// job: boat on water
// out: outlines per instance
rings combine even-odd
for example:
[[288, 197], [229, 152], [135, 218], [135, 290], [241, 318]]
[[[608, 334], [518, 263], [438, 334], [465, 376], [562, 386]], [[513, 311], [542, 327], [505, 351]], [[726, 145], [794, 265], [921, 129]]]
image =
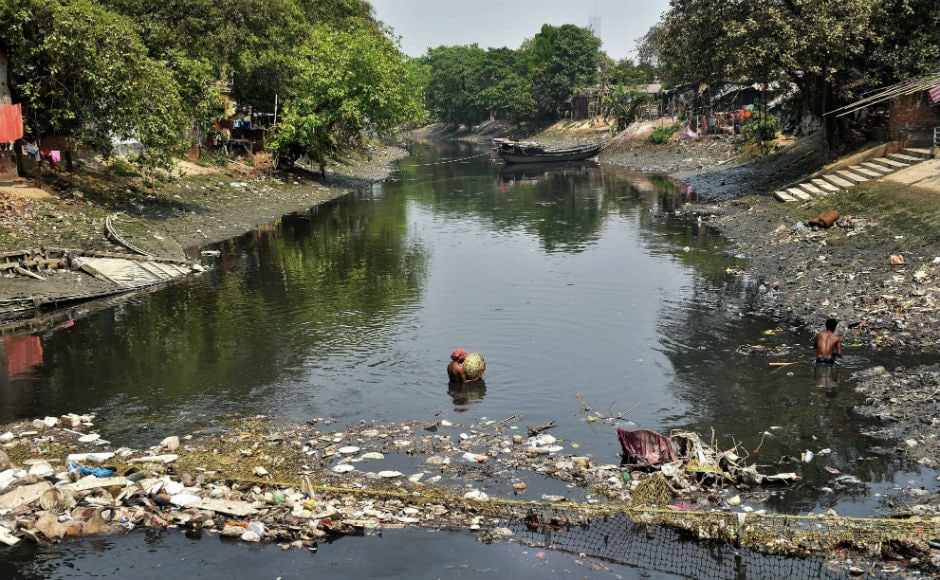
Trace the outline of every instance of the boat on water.
[[499, 138], [494, 140], [494, 147], [497, 157], [508, 163], [546, 163], [580, 161], [592, 158], [599, 154], [605, 143], [601, 143], [565, 149], [553, 150], [547, 150], [537, 142], [522, 142]]

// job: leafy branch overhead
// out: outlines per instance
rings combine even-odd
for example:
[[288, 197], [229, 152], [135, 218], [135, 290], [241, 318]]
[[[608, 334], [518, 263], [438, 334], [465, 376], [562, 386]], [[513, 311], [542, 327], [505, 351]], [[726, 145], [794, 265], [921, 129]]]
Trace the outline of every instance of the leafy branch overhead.
[[420, 72], [374, 20], [369, 3], [357, 0], [192, 0], [184, 3], [155, 0], [19, 0], [0, 3], [0, 40], [8, 47], [15, 99], [22, 103], [29, 139], [58, 135], [109, 153], [114, 140], [134, 139], [143, 145], [142, 160], [161, 164], [190, 144], [207, 125], [226, 116], [228, 106], [218, 87], [230, 86], [231, 96], [246, 110], [273, 112], [276, 99], [285, 111], [273, 140], [277, 152], [290, 162], [300, 154], [321, 160], [339, 145], [357, 142], [363, 133], [384, 133], [397, 124], [422, 120]]
[[22, 104], [29, 139], [57, 135], [108, 153], [117, 139], [141, 142], [141, 160], [150, 165], [162, 164], [202, 137], [204, 128], [230, 115], [230, 97], [245, 110], [279, 115], [267, 146], [286, 165], [305, 158], [321, 165], [340, 148], [360, 144], [366, 136], [383, 135], [399, 125], [433, 120], [474, 125], [496, 115], [516, 122], [557, 120], [577, 97], [599, 98], [600, 111], [624, 128], [650, 104], [645, 84], [657, 82], [666, 87], [762, 83], [799, 88], [795, 117], [805, 133], [824, 128], [827, 144], [850, 135], [828, 113], [878, 88], [937, 71], [940, 55], [940, 4], [935, 0], [731, 0], [671, 0], [660, 21], [637, 41], [637, 60], [612, 61], [590, 29], [571, 24], [545, 25], [517, 48], [481, 48], [476, 45], [435, 47], [416, 60], [404, 56], [392, 31], [376, 20], [371, 5], [363, 0], [7, 0], [0, 3], [0, 46], [8, 51], [14, 101]]

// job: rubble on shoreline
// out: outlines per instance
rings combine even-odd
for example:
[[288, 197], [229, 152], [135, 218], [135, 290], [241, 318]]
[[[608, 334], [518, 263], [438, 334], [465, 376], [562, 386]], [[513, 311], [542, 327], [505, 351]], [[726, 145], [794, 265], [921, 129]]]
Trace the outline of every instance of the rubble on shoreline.
[[[259, 416], [236, 420], [221, 430], [168, 437], [149, 449], [116, 448], [94, 431], [93, 417], [71, 414], [11, 424], [0, 437], [0, 542], [12, 547], [24, 539], [43, 544], [71, 538], [126, 533], [137, 528], [177, 529], [193, 538], [212, 534], [248, 542], [272, 542], [286, 549], [317, 550], [318, 543], [346, 535], [364, 535], [407, 526], [473, 531], [482, 542], [512, 540], [507, 520], [523, 521], [527, 528], [589, 526], [593, 519], [630, 511], [650, 521], [680, 522], [684, 513], [692, 516], [685, 529], [704, 538], [737, 541], [738, 534], [702, 524], [695, 516], [716, 515], [716, 521], [764, 512], [759, 504], [767, 495], [767, 486], [785, 486], [800, 479], [796, 473], [761, 474], [732, 450], [716, 451], [692, 433], [674, 433], [668, 438], [649, 432], [643, 434], [672, 448], [660, 458], [629, 456], [631, 463], [605, 464], [576, 453], [576, 445], [547, 433], [552, 425], [523, 429], [520, 415], [463, 426], [444, 420], [431, 424], [411, 421], [386, 426], [361, 422], [338, 429], [335, 421], [319, 419], [300, 425]], [[806, 553], [807, 545], [776, 543], [770, 552], [788, 554]], [[541, 493], [539, 479], [564, 483], [565, 494]], [[585, 420], [615, 425], [614, 420], [585, 407]]]
[[[883, 425], [875, 432], [868, 434], [879, 439], [892, 442], [898, 451], [912, 457], [919, 465], [936, 470], [940, 469], [940, 365], [935, 364], [908, 369], [901, 368], [890, 370], [880, 366], [854, 374], [855, 390], [865, 401], [855, 409], [862, 415], [880, 419]], [[936, 490], [924, 490], [925, 494], [919, 501], [938, 506], [940, 502]]]

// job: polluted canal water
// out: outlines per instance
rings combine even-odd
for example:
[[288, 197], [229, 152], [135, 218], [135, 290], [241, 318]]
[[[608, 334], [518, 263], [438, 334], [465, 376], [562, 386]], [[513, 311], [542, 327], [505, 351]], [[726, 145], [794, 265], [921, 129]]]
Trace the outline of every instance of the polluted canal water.
[[[86, 428], [116, 452], [105, 464], [170, 453], [165, 438], [179, 436], [179, 456], [191, 452], [190, 463], [141, 464], [152, 485], [146, 490], [93, 495], [111, 504], [142, 493], [141, 508], [161, 493], [215, 492], [218, 500], [256, 502], [284, 515], [299, 514], [294, 531], [310, 540], [250, 543], [224, 537], [225, 516], [197, 528], [183, 505], [162, 526], [142, 525], [126, 535], [66, 540], [53, 546], [21, 542], [7, 550], [0, 567], [9, 578], [154, 577], [301, 578], [312, 569], [365, 577], [534, 577], [567, 570], [582, 576], [710, 577], [835, 576], [820, 556], [804, 559], [755, 553], [724, 536], [717, 552], [651, 520], [642, 526], [614, 510], [590, 512], [653, 489], [646, 471], [622, 467], [617, 429], [696, 434], [704, 450], [736, 450], [734, 459], [780, 482], [717, 481], [706, 469], [712, 506], [729, 513], [878, 516], [881, 498], [899, 488], [929, 486], [936, 474], [871, 449], [879, 443], [863, 435], [869, 423], [857, 415], [849, 374], [882, 363], [876, 353], [853, 350], [839, 376], [816, 377], [806, 329], [784, 329], [751, 311], [755, 284], [722, 239], [673, 215], [691, 195], [669, 179], [590, 163], [518, 168], [496, 165], [478, 145], [417, 145], [390, 180], [213, 247], [207, 273], [100, 310], [91, 305], [66, 328], [16, 340], [29, 343], [41, 361], [3, 376], [5, 422], [80, 413], [94, 416]], [[484, 380], [449, 386], [445, 366], [457, 346], [486, 356]], [[242, 486], [214, 484], [212, 475], [231, 466], [210, 465], [211, 449], [229, 446]], [[426, 506], [451, 498], [472, 501], [481, 497], [506, 499], [505, 510], [446, 506], [450, 519]], [[319, 486], [384, 489], [382, 499], [318, 497]], [[412, 493], [414, 483], [431, 496], [414, 505], [394, 493]], [[786, 353], [787, 367], [771, 367], [764, 352]], [[258, 416], [296, 427], [254, 428]], [[699, 504], [668, 499], [676, 512], [695, 511]], [[279, 445], [297, 455], [296, 464], [269, 450]], [[54, 473], [66, 472], [64, 455], [48, 463]], [[350, 521], [343, 534], [328, 533], [343, 517]]]

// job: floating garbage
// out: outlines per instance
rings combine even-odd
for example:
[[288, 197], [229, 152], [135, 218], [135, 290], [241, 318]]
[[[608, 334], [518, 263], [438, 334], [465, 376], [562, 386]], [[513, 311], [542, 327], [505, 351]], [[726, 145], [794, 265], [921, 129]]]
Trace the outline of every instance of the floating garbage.
[[[452, 425], [440, 431], [427, 430], [427, 423], [406, 423], [385, 426], [353, 424], [340, 433], [323, 430], [328, 421], [291, 426], [252, 417], [228, 430], [186, 438], [178, 454], [164, 454], [172, 437], [144, 450], [111, 450], [94, 442], [78, 443], [81, 433], [57, 426], [42, 431], [44, 446], [35, 445], [39, 434], [29, 423], [13, 428], [5, 446], [9, 468], [0, 472], [0, 543], [11, 546], [22, 539], [48, 541], [70, 536], [123, 533], [135, 527], [177, 527], [254, 542], [276, 541], [284, 545], [314, 549], [319, 541], [340, 535], [414, 524], [470, 528], [491, 539], [499, 537], [507, 515], [514, 514], [532, 529], [565, 527], [624, 509], [678, 512], [694, 510], [697, 517], [715, 509], [710, 525], [719, 523], [731, 506], [738, 515], [760, 512], [750, 506], [769, 496], [755, 485], [782, 485], [801, 480], [796, 473], [760, 473], [738, 449], [720, 450], [704, 443], [696, 433], [674, 432], [669, 437], [650, 431], [616, 432], [625, 452], [646, 463], [608, 463], [590, 456], [565, 454], [559, 438], [540, 431], [526, 439], [512, 435], [514, 416], [500, 421], [484, 419], [475, 425]], [[535, 491], [541, 501], [521, 502], [516, 497], [542, 478], [568, 484], [570, 495]], [[411, 462], [412, 470], [355, 470], [354, 461], [392, 459]], [[836, 489], [865, 485], [854, 476], [841, 476], [829, 483]], [[719, 527], [696, 526], [697, 533], [728, 529], [726, 523]], [[724, 500], [715, 490], [723, 487], [737, 492]], [[55, 473], [47, 479], [36, 479], [50, 468]], [[43, 457], [44, 449], [55, 449], [55, 456]], [[359, 443], [337, 448], [339, 441]], [[494, 502], [484, 488], [500, 496]], [[461, 440], [459, 432], [473, 435]]]

